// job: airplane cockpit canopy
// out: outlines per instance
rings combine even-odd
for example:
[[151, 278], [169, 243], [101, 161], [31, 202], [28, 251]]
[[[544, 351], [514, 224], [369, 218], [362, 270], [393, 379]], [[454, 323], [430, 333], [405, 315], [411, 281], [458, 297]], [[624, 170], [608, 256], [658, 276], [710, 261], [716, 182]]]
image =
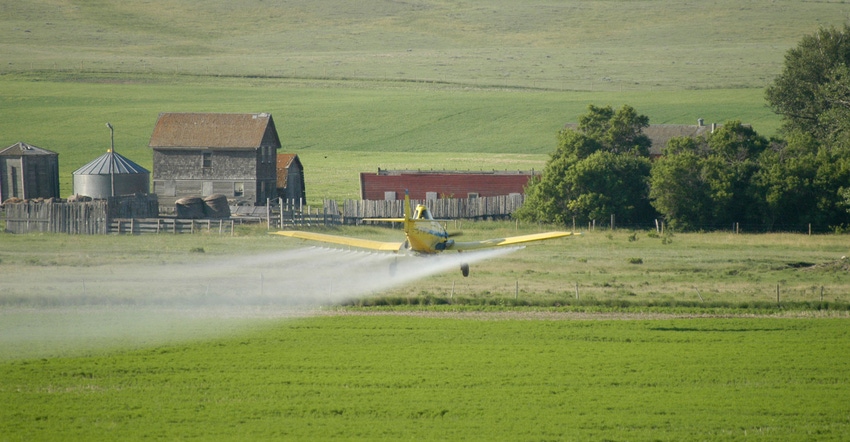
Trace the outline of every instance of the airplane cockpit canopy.
[[413, 215], [413, 219], [417, 219], [432, 220], [434, 219], [431, 214], [429, 210], [423, 205], [418, 205]]

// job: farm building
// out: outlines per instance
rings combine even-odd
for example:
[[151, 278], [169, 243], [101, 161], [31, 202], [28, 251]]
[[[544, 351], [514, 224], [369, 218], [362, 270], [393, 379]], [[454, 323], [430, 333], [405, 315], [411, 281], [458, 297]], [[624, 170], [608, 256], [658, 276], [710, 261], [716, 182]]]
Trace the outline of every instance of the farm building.
[[150, 190], [150, 172], [127, 158], [110, 150], [104, 154], [73, 172], [74, 194], [86, 196], [96, 199], [102, 199], [112, 196], [139, 194], [148, 194]]
[[[643, 133], [649, 137], [652, 143], [650, 150], [650, 157], [653, 159], [660, 157], [663, 153], [670, 139], [680, 137], [698, 137], [712, 133], [723, 125], [712, 123], [710, 126], [705, 124], [703, 119], [698, 119], [696, 125], [656, 124], [652, 124], [643, 130]], [[578, 130], [578, 123], [569, 123], [565, 125], [565, 129]]]
[[304, 178], [303, 167], [300, 160], [296, 154], [277, 154], [277, 187], [278, 197], [288, 200], [306, 202], [306, 197], [305, 182]]
[[440, 198], [470, 198], [500, 196], [524, 193], [524, 189], [530, 179], [537, 172], [515, 171], [490, 171], [468, 172], [444, 171], [398, 171], [378, 169], [378, 173], [360, 173], [362, 200], [394, 200], [404, 198], [404, 191], [408, 189], [411, 199], [432, 200]]
[[57, 153], [21, 142], [19, 142], [0, 151], [0, 202], [13, 198], [25, 199], [44, 198], [59, 198], [59, 170]]
[[163, 113], [159, 116], [148, 146], [153, 149], [153, 192], [157, 194], [161, 205], [170, 205], [182, 197], [193, 196], [225, 195], [232, 204], [264, 204], [267, 198], [277, 198], [277, 179], [276, 154], [281, 145], [272, 116], [267, 113], [245, 114], [191, 113]]

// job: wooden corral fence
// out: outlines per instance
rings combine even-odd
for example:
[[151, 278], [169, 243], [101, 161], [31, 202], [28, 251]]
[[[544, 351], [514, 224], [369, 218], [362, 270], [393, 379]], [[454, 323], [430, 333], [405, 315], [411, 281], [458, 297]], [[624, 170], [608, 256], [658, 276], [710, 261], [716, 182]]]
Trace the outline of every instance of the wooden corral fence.
[[231, 206], [231, 217], [237, 220], [237, 223], [266, 223], [269, 229], [276, 228], [282, 229], [309, 226], [332, 226], [342, 224], [342, 218], [335, 200], [324, 200], [322, 208], [314, 208], [300, 203], [295, 203], [280, 199], [276, 205], [269, 204], [275, 200], [269, 200], [267, 206]]
[[5, 205], [6, 215], [6, 231], [12, 233], [46, 232], [80, 234], [100, 234], [107, 233], [108, 225], [107, 201], [103, 200], [98, 201], [66, 203], [30, 201]]
[[92, 201], [56, 201], [52, 200], [32, 201], [5, 204], [6, 220], [6, 231], [13, 233], [43, 232], [77, 234], [102, 234], [109, 233], [110, 219], [156, 216], [158, 209], [157, 195], [127, 195]]
[[119, 218], [111, 220], [109, 232], [117, 234], [170, 233], [178, 234], [187, 233], [191, 234], [205, 232], [233, 235], [234, 230], [235, 220], [231, 219], [188, 219], [166, 218]]
[[[434, 217], [438, 219], [497, 219], [510, 217], [524, 202], [524, 196], [520, 194], [511, 194], [513, 195], [459, 199], [411, 200], [411, 205], [424, 204], [428, 207]], [[343, 207], [343, 220], [345, 224], [355, 224], [364, 218], [397, 218], [403, 216], [403, 201], [399, 200], [384, 201], [380, 200], [345, 200]]]

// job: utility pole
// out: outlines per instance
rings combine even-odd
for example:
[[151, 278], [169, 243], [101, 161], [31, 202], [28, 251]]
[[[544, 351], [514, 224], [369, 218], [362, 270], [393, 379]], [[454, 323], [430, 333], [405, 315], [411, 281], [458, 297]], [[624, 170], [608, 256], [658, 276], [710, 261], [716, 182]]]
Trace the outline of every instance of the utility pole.
[[114, 163], [115, 159], [114, 150], [114, 128], [108, 121], [105, 125], [109, 128], [111, 136], [110, 150], [109, 167], [111, 186], [111, 196], [114, 197], [115, 195], [114, 169]]

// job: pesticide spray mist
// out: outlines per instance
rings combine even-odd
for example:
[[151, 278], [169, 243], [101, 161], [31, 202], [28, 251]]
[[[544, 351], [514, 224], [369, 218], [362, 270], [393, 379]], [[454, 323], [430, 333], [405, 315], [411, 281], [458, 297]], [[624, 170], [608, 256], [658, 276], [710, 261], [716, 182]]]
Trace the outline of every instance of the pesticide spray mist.
[[39, 269], [25, 269], [14, 278], [0, 281], [0, 359], [55, 356], [119, 347], [137, 347], [221, 335], [256, 323], [261, 319], [311, 315], [320, 307], [350, 299], [372, 296], [392, 288], [409, 287], [415, 293], [412, 282], [434, 274], [452, 271], [459, 273], [461, 263], [471, 264], [512, 252], [517, 248], [500, 248], [468, 253], [449, 253], [426, 257], [418, 257], [327, 248], [311, 247], [257, 255], [206, 258], [202, 254], [194, 263], [151, 265], [116, 265], [89, 267], [51, 267], [49, 272]]

